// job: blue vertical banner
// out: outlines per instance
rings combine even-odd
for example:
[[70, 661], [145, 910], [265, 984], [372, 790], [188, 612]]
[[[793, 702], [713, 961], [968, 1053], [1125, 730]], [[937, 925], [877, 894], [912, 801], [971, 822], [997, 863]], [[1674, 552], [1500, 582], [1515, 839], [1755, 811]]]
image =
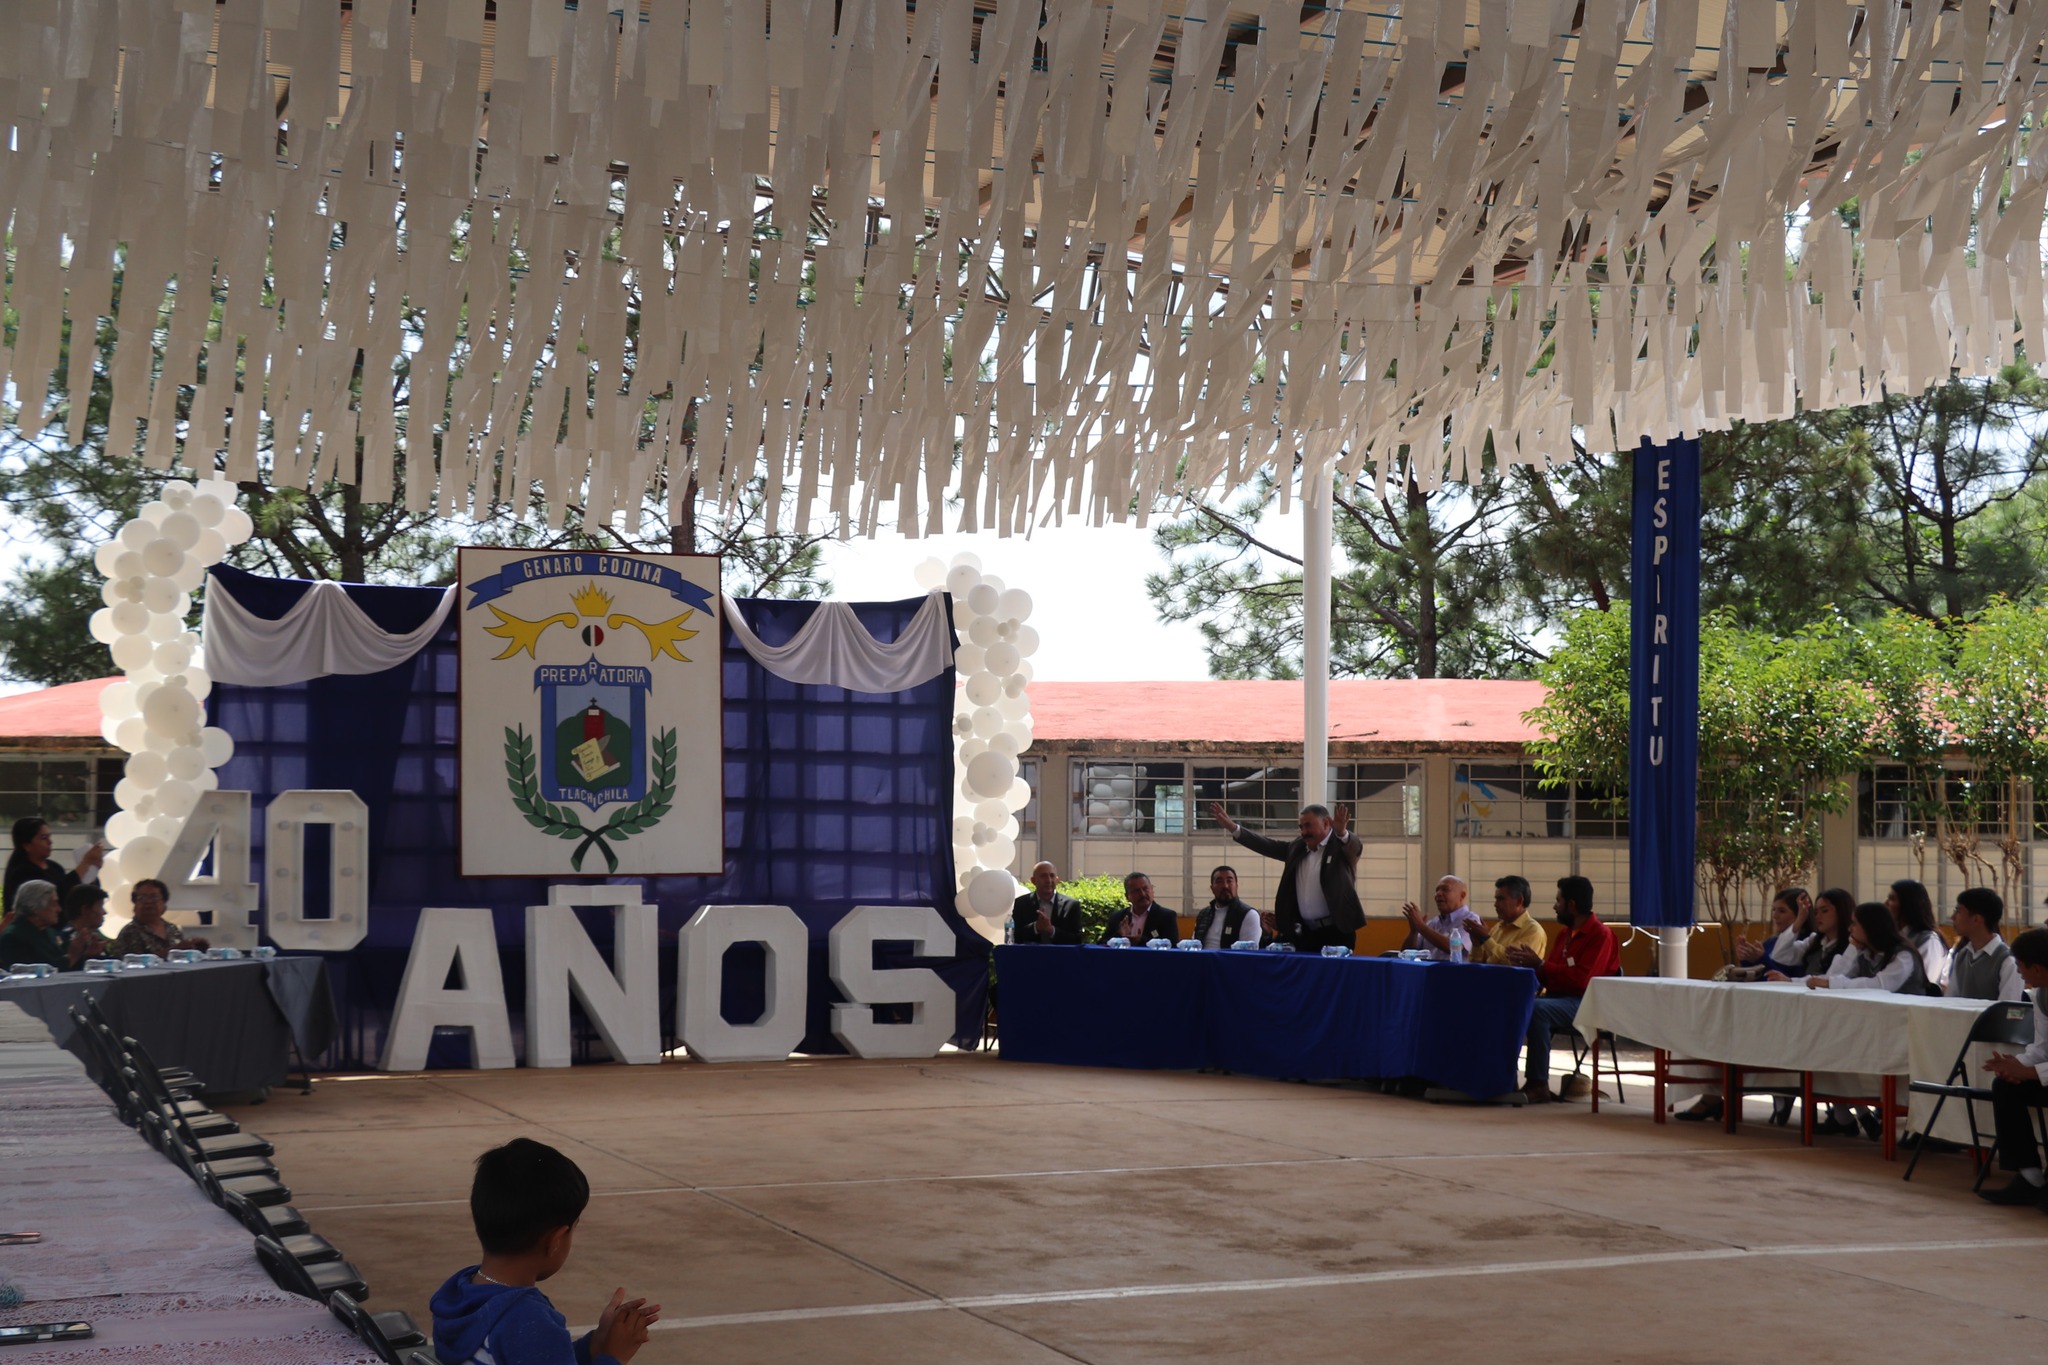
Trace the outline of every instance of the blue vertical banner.
[[1657, 445], [1645, 439], [1634, 454], [1630, 691], [1630, 921], [1644, 927], [1681, 927], [1694, 923], [1698, 753], [1700, 524], [1701, 516], [1700, 447], [1696, 438]]

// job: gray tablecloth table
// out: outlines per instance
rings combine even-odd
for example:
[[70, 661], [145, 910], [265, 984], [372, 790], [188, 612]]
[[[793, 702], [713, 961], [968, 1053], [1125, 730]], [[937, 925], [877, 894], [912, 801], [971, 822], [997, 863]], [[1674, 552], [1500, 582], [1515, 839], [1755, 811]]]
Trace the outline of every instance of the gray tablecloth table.
[[32, 981], [0, 981], [0, 1001], [13, 1003], [43, 1023], [57, 1043], [96, 1067], [85, 1038], [74, 1038], [69, 1011], [83, 991], [92, 994], [118, 1033], [140, 1040], [160, 1066], [190, 1069], [212, 1092], [237, 1092], [278, 1085], [287, 1078], [293, 1042], [307, 1059], [325, 1051], [339, 1027], [320, 957], [282, 957], [266, 962], [253, 960], [167, 965], [110, 976], [71, 972]]

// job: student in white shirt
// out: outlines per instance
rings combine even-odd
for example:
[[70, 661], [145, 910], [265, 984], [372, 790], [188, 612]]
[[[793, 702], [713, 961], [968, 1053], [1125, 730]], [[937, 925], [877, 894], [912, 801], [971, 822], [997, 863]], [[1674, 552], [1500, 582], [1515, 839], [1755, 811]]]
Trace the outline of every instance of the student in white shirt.
[[1959, 893], [1951, 918], [1959, 940], [1951, 955], [1944, 993], [1950, 997], [2006, 1001], [2022, 1000], [2025, 988], [2015, 959], [1999, 933], [2003, 909], [2003, 899], [1991, 888], [1975, 887]]
[[1919, 954], [1927, 980], [1938, 988], [1945, 984], [1949, 961], [1949, 948], [1939, 931], [1931, 897], [1926, 887], [1917, 880], [1903, 879], [1892, 883], [1885, 905], [1903, 935]]
[[2016, 1055], [1993, 1054], [1983, 1066], [1994, 1078], [1991, 1089], [2000, 1168], [2017, 1173], [2004, 1188], [1979, 1190], [1980, 1196], [1992, 1203], [2007, 1205], [2036, 1205], [2048, 1210], [2048, 1178], [2044, 1178], [2041, 1153], [2035, 1137], [2033, 1111], [2048, 1101], [2048, 1011], [2048, 929], [2036, 929], [2021, 933], [2010, 946], [2024, 983], [2034, 989], [2034, 1041]]
[[1833, 962], [1825, 974], [1805, 978], [1809, 988], [1880, 990], [1904, 994], [1938, 994], [1928, 981], [1919, 954], [1901, 933], [1885, 905], [1867, 901], [1857, 906], [1849, 924], [1850, 948]]

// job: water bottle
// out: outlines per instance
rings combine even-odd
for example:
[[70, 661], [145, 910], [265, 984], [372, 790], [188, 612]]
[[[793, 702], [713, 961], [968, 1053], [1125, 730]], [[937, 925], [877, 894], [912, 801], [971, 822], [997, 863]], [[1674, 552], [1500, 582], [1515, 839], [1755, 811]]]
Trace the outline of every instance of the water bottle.
[[1015, 940], [1014, 935], [1015, 931], [1014, 914], [1007, 915], [1004, 924], [1004, 934], [1003, 941], [1005, 945], [1014, 944]]
[[1467, 936], [1460, 926], [1452, 926], [1448, 932], [1449, 946], [1449, 960], [1453, 963], [1464, 963], [1467, 959]]

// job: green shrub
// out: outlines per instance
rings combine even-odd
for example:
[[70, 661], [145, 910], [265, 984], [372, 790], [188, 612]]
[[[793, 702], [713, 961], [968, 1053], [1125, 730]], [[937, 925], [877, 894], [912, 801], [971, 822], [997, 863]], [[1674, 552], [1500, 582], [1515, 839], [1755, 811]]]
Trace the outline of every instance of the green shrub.
[[1094, 943], [1100, 940], [1112, 915], [1126, 909], [1122, 878], [1115, 875], [1100, 875], [1062, 882], [1057, 891], [1073, 898], [1082, 906], [1083, 942]]

